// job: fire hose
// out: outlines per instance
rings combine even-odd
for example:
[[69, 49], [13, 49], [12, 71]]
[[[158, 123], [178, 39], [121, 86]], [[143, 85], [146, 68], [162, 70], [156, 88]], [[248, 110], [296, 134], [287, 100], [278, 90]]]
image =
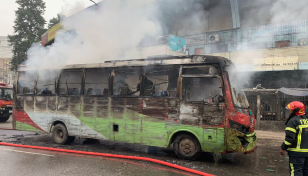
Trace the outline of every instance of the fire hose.
[[167, 166], [181, 170], [191, 173], [203, 176], [215, 176], [210, 174], [209, 174], [199, 171], [192, 169], [191, 169], [174, 164], [159, 160], [145, 157], [130, 156], [126, 155], [122, 155], [103, 153], [89, 152], [73, 150], [62, 149], [46, 147], [35, 146], [25, 145], [16, 144], [6, 143], [0, 142], [0, 145], [16, 147], [28, 148], [33, 149], [45, 150], [61, 152], [70, 153], [87, 155], [98, 156], [108, 157], [125, 159], [138, 160], [151, 162]]

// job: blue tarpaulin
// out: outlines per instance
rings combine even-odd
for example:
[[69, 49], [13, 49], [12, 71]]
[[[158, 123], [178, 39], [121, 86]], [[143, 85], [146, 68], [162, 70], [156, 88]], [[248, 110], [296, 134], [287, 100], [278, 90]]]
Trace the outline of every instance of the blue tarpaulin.
[[186, 39], [171, 35], [169, 35], [169, 47], [174, 51], [176, 51], [184, 53], [186, 52]]
[[308, 89], [294, 88], [282, 88], [278, 89], [278, 91], [288, 95], [297, 96], [308, 96]]

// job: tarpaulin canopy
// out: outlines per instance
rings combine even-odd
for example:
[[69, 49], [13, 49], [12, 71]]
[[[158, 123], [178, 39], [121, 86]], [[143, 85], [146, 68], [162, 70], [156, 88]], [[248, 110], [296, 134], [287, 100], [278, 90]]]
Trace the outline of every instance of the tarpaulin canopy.
[[308, 89], [296, 88], [282, 88], [278, 89], [278, 91], [288, 95], [297, 96], [308, 96]]

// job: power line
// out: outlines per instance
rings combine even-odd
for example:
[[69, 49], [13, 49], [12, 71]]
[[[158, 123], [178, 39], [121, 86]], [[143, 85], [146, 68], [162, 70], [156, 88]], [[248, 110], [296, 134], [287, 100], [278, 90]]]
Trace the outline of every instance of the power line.
[[73, 8], [74, 8], [71, 4], [64, 0], [63, 1], [69, 5]]

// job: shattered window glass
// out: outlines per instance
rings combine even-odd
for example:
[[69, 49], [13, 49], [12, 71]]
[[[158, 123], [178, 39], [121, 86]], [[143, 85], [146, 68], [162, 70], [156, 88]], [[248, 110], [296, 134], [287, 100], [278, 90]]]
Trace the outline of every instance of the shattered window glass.
[[108, 77], [110, 73], [111, 72], [103, 69], [104, 68], [100, 68], [98, 69], [88, 69], [86, 72], [85, 85], [85, 89], [84, 94], [87, 95], [108, 95]]
[[114, 74], [113, 95], [130, 96], [139, 96], [140, 94], [139, 88], [138, 90], [137, 87], [138, 87], [140, 80], [140, 75], [144, 72], [142, 67], [137, 67], [133, 68], [118, 68], [114, 69]]
[[35, 81], [37, 77], [37, 73], [35, 72], [19, 72], [17, 86], [17, 93], [20, 94], [34, 94], [34, 91]]
[[39, 74], [37, 82], [37, 88], [36, 88], [38, 96], [39, 95], [51, 95], [55, 94], [56, 83], [58, 79], [60, 72], [59, 70], [43, 70], [45, 71], [41, 71]]
[[113, 89], [114, 95], [121, 95], [140, 96], [140, 80], [144, 75], [144, 82], [145, 96], [157, 96], [172, 97], [176, 97], [177, 83], [179, 68], [176, 68], [169, 66], [164, 67], [161, 66], [157, 67], [139, 67], [115, 69], [114, 72], [115, 75], [114, 80], [114, 84]]
[[235, 67], [229, 67], [231, 66], [227, 67], [228, 77], [229, 75], [230, 86], [232, 97], [234, 104], [235, 107], [246, 108], [250, 107], [249, 106], [249, 104], [245, 94], [242, 90], [242, 87], [241, 82], [238, 81], [238, 76]]
[[59, 93], [63, 95], [63, 94], [74, 95], [78, 95], [80, 94], [81, 86], [82, 74], [82, 70], [64, 70], [61, 74], [59, 89]]
[[221, 79], [217, 77], [204, 77], [200, 78], [184, 78], [183, 81], [183, 85], [182, 90], [183, 100], [188, 101], [192, 101], [192, 102], [196, 101], [200, 101], [204, 100], [206, 102], [211, 102], [216, 98], [220, 96], [223, 96], [222, 92]]

